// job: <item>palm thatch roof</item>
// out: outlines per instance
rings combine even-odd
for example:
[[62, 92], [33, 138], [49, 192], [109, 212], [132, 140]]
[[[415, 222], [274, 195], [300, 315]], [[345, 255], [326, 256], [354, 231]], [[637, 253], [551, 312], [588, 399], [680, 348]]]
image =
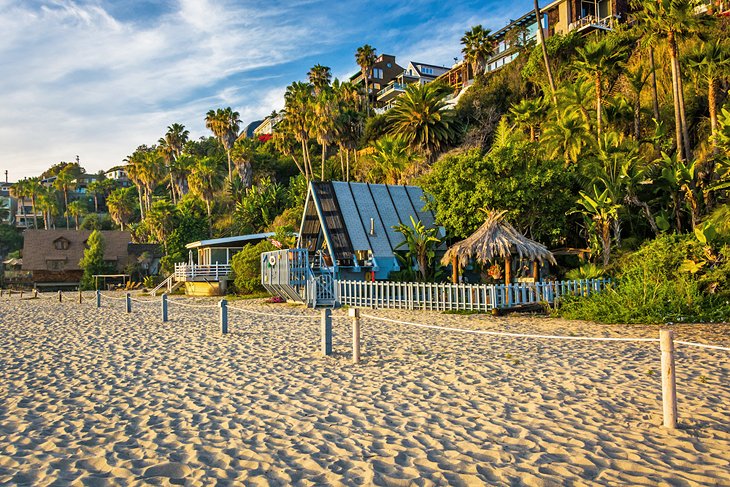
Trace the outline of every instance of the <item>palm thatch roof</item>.
[[449, 265], [454, 257], [458, 257], [459, 268], [463, 268], [473, 256], [479, 263], [486, 263], [490, 261], [503, 260], [510, 256], [517, 256], [542, 263], [546, 261], [555, 264], [555, 260], [551, 252], [543, 245], [526, 237], [507, 222], [503, 218], [506, 211], [488, 211], [485, 223], [473, 234], [464, 240], [457, 243], [448, 249], [441, 262], [445, 265]]

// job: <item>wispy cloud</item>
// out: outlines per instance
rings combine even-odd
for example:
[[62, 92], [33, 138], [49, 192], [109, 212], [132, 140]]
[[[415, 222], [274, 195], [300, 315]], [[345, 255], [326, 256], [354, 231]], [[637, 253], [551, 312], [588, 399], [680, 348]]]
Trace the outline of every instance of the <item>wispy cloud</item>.
[[13, 179], [37, 174], [51, 164], [79, 156], [89, 171], [116, 165], [139, 144], [156, 142], [170, 123], [182, 121], [196, 138], [207, 133], [202, 119], [209, 108], [228, 105], [239, 111], [245, 124], [282, 106], [284, 88], [294, 80], [304, 78], [309, 67], [318, 61], [331, 66], [336, 74], [356, 72], [353, 55], [355, 47], [369, 41], [382, 51], [427, 62], [449, 62], [459, 51], [458, 38], [472, 23], [485, 23], [484, 2], [458, 0], [448, 6], [435, 0], [388, 2], [381, 0], [332, 3], [324, 0], [289, 0], [262, 7], [260, 2], [249, 0], [171, 0], [167, 2], [94, 0], [0, 0], [0, 64], [3, 68], [0, 87], [0, 169], [10, 169]]

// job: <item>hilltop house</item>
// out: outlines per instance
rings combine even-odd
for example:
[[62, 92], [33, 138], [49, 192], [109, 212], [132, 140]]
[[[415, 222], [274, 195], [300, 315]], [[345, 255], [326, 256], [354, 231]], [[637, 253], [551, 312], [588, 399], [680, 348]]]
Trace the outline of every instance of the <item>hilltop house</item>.
[[[65, 230], [25, 230], [24, 235], [24, 240], [22, 270], [32, 273], [32, 281], [38, 287], [77, 286], [84, 272], [78, 264], [83, 256], [87, 241], [92, 231]], [[129, 247], [131, 240], [130, 232], [110, 231], [101, 231], [105, 245], [104, 260], [116, 269], [116, 272], [123, 273], [128, 264], [132, 263], [134, 259], [130, 256]]]
[[411, 61], [406, 69], [392, 80], [383, 88], [377, 92], [377, 101], [378, 105], [386, 109], [391, 108], [394, 102], [405, 90], [407, 85], [415, 83], [425, 84], [435, 80], [441, 75], [450, 70], [447, 67]]
[[[377, 103], [377, 93], [397, 77], [403, 73], [404, 69], [396, 63], [395, 56], [387, 54], [381, 54], [376, 59], [375, 63], [367, 76], [368, 81], [369, 95], [371, 102]], [[349, 81], [354, 85], [364, 87], [365, 83], [365, 77], [360, 69], [356, 73], [351, 76]]]

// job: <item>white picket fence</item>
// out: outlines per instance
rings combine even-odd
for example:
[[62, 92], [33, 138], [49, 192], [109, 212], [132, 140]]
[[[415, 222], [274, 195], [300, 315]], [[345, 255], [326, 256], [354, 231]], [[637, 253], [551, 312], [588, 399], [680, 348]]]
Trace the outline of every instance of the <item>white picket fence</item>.
[[335, 280], [336, 301], [342, 305], [387, 309], [415, 309], [444, 311], [449, 310], [480, 311], [485, 312], [497, 308], [504, 308], [537, 303], [554, 303], [556, 299], [569, 295], [578, 296], [586, 296], [603, 290], [610, 281], [605, 279], [529, 283], [519, 283], [507, 285], [491, 285], [401, 282], [388, 281], [374, 282]]

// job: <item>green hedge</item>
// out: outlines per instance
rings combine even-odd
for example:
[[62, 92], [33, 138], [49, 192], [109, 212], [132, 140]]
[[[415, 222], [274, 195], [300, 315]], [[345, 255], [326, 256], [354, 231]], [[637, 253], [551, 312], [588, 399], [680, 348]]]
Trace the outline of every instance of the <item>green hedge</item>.
[[250, 244], [244, 247], [242, 251], [233, 256], [231, 263], [235, 289], [238, 294], [250, 294], [260, 292], [266, 290], [261, 286], [260, 265], [260, 254], [264, 252], [272, 251], [277, 249], [267, 239], [257, 244]]

